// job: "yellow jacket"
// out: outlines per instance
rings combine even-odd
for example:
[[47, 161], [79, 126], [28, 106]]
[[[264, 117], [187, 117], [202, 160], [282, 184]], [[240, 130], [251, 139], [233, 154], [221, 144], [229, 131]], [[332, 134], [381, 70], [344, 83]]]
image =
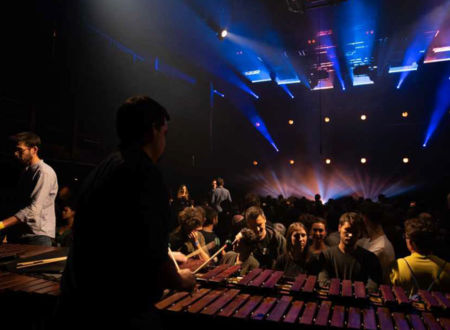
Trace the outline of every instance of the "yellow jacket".
[[[418, 292], [417, 286], [421, 289], [427, 290], [434, 281], [435, 282], [431, 290], [434, 291], [450, 292], [450, 264], [443, 260], [433, 255], [425, 256], [415, 252], [413, 252], [410, 256], [396, 260], [390, 272], [390, 278], [392, 285], [401, 286], [410, 296]], [[411, 268], [417, 281], [417, 284], [412, 275]], [[437, 277], [440, 270], [439, 279]]]

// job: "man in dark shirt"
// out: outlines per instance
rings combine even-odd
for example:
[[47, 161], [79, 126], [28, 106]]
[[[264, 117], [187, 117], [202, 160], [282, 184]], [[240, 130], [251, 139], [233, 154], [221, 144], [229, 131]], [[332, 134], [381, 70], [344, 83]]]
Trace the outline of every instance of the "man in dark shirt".
[[272, 228], [266, 226], [266, 218], [262, 209], [256, 206], [253, 206], [245, 211], [245, 219], [248, 227], [256, 234], [257, 240], [254, 252], [255, 257], [263, 268], [273, 268], [278, 257], [286, 252], [286, 242], [285, 238]]
[[74, 227], [74, 238], [61, 284], [61, 297], [56, 321], [58, 328], [64, 328], [61, 323], [72, 329], [79, 329], [83, 327], [125, 329], [158, 328], [159, 319], [153, 305], [161, 296], [163, 288], [192, 289], [195, 283], [195, 278], [189, 270], [177, 271], [168, 254], [168, 241], [169, 199], [161, 173], [156, 164], [165, 149], [168, 115], [163, 107], [148, 97], [139, 96], [130, 98], [119, 108], [117, 115], [117, 131], [121, 142], [120, 151], [112, 154], [95, 169], [86, 180], [81, 190]]
[[212, 208], [208, 206], [201, 206], [205, 211], [205, 220], [201, 232], [205, 239], [205, 245], [210, 245], [208, 244], [215, 245], [208, 248], [211, 256], [220, 248], [220, 240], [214, 231], [214, 227], [218, 225], [218, 215], [217, 211]]
[[363, 223], [363, 219], [359, 214], [352, 212], [342, 214], [340, 218], [339, 225], [340, 241], [338, 245], [330, 248], [322, 252], [320, 256], [320, 262], [322, 266], [322, 270], [319, 274], [319, 283], [323, 286], [328, 286], [330, 279], [337, 278], [344, 280], [361, 281], [365, 283], [368, 290], [372, 291], [376, 290], [382, 279], [382, 274], [380, 265], [377, 257], [371, 252], [356, 245], [357, 240], [362, 237]]

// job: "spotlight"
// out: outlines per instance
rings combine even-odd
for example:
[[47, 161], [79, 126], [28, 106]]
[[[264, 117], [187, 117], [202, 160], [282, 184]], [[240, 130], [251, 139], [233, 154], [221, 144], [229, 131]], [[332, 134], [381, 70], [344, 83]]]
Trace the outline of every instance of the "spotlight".
[[258, 122], [256, 122], [255, 125], [256, 127], [260, 127], [260, 123]]
[[227, 30], [225, 29], [223, 29], [218, 32], [218, 36], [219, 40], [223, 40], [228, 34]]
[[294, 123], [294, 121], [293, 120], [289, 120], [288, 123], [289, 125], [293, 125]]
[[291, 160], [289, 161], [290, 165], [294, 165], [295, 161], [293, 160]]
[[427, 146], [425, 142], [422, 146], [424, 148]]
[[331, 159], [327, 158], [326, 160], [325, 158], [325, 162], [327, 165], [331, 164]]
[[363, 158], [360, 159], [361, 163], [364, 164], [367, 162], [367, 159], [363, 157]]
[[329, 117], [325, 117], [324, 120], [327, 124], [328, 123], [330, 122], [330, 118]]
[[253, 161], [253, 165], [256, 166], [258, 165], [258, 163], [255, 159], [255, 161]]
[[368, 118], [367, 117], [364, 113], [363, 116], [362, 114], [360, 118], [363, 122], [364, 121]]
[[402, 161], [404, 161], [402, 162], [406, 164], [409, 163], [409, 158], [407, 157], [403, 157]]
[[406, 112], [402, 112], [402, 117], [404, 118], [408, 117], [409, 113], [408, 115], [408, 112], [404, 111]]

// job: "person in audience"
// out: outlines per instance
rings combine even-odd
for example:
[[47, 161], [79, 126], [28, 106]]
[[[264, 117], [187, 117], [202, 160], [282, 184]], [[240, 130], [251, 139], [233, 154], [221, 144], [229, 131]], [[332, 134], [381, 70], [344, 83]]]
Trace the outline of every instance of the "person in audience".
[[218, 178], [217, 181], [218, 187], [213, 191], [211, 199], [211, 206], [214, 207], [220, 214], [223, 210], [223, 206], [222, 203], [227, 202], [231, 205], [232, 201], [230, 193], [228, 189], [224, 188], [224, 181], [222, 178]]
[[285, 238], [272, 228], [266, 225], [266, 218], [262, 209], [258, 207], [254, 206], [246, 210], [245, 215], [245, 220], [249, 229], [251, 229], [255, 234], [257, 238], [257, 242], [254, 253], [255, 257], [260, 263], [261, 267], [268, 268], [273, 268], [278, 257], [286, 252], [286, 242]]
[[217, 180], [214, 178], [211, 183], [211, 188], [208, 193], [208, 201], [207, 199], [208, 206], [210, 202], [211, 204], [212, 197], [216, 188], [217, 188]]
[[62, 220], [61, 226], [57, 228], [55, 242], [57, 246], [68, 247], [72, 245], [73, 235], [72, 229], [76, 213], [74, 203], [73, 201], [66, 201], [65, 205], [61, 212], [61, 222]]
[[392, 285], [398, 285], [405, 289], [406, 293], [411, 297], [420, 290], [450, 292], [450, 264], [446, 261], [433, 255], [433, 251], [435, 244], [435, 230], [433, 224], [429, 221], [423, 218], [414, 218], [406, 221], [404, 227], [406, 245], [411, 254], [404, 258], [397, 259], [393, 266], [390, 274], [390, 278]]
[[381, 266], [383, 274], [383, 283], [389, 283], [389, 271], [391, 266], [395, 259], [394, 249], [391, 243], [385, 234], [382, 224], [383, 213], [380, 205], [372, 202], [364, 202], [360, 207], [361, 212], [366, 229], [367, 237], [359, 240], [357, 244], [367, 250], [373, 253], [377, 256]]
[[286, 236], [286, 252], [278, 257], [275, 264], [275, 269], [284, 271], [284, 275], [288, 277], [294, 278], [301, 273], [313, 274], [316, 275], [320, 269], [318, 262], [318, 258], [313, 257], [309, 252], [307, 246], [308, 240], [307, 229], [301, 222], [296, 222], [291, 224], [288, 228]]
[[177, 193], [177, 197], [174, 201], [174, 210], [176, 215], [187, 207], [190, 207], [192, 204], [188, 190], [186, 185], [181, 185], [178, 189]]
[[220, 240], [214, 231], [214, 227], [218, 225], [218, 212], [211, 207], [207, 206], [201, 206], [205, 212], [205, 220], [202, 227], [201, 233], [204, 237], [206, 246], [212, 244], [215, 246], [207, 247], [211, 255], [215, 254], [220, 248]]
[[320, 253], [328, 249], [328, 245], [324, 242], [327, 235], [327, 221], [323, 218], [315, 217], [310, 226], [309, 235], [311, 243], [309, 247], [309, 252], [314, 255], [320, 255]]
[[247, 228], [243, 228], [238, 234], [235, 240], [233, 247], [233, 251], [228, 251], [225, 255], [222, 260], [222, 264], [235, 265], [241, 265], [240, 275], [241, 273], [242, 277], [252, 270], [260, 267], [260, 264], [253, 254], [253, 251], [257, 243], [257, 239], [255, 233], [251, 230]]
[[337, 278], [344, 280], [361, 281], [365, 283], [368, 291], [375, 291], [381, 282], [382, 276], [381, 268], [377, 257], [371, 252], [356, 245], [357, 241], [361, 238], [363, 230], [363, 218], [357, 213], [353, 212], [344, 213], [340, 218], [338, 230], [340, 234], [340, 240], [339, 245], [330, 248], [322, 252], [320, 256], [320, 262], [322, 269], [319, 275], [319, 283], [323, 286], [328, 286], [330, 279]]
[[14, 197], [14, 201], [13, 210], [8, 217], [0, 221], [0, 237], [3, 237], [6, 231], [8, 243], [14, 243], [47, 246], [52, 246], [52, 241], [55, 237], [56, 220], [55, 209], [55, 200], [58, 190], [57, 176], [54, 170], [40, 158], [39, 153], [41, 146], [41, 140], [39, 136], [32, 132], [22, 132], [15, 135], [10, 138], [14, 144], [15, 148], [14, 156], [23, 167], [23, 169]]
[[202, 211], [197, 208], [192, 208], [188, 207], [179, 213], [179, 221], [180, 225], [169, 235], [170, 248], [174, 251], [178, 251], [184, 254], [190, 254], [198, 250], [198, 255], [201, 260], [206, 261], [209, 257], [208, 250], [206, 246], [204, 237], [200, 231], [202, 227], [204, 218]]

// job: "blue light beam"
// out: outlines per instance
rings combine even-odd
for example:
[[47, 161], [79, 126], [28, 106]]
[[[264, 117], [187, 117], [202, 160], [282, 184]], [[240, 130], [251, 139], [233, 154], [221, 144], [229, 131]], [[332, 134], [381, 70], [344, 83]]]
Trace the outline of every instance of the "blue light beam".
[[437, 92], [436, 97], [435, 107], [432, 114], [429, 124], [427, 128], [425, 139], [422, 145], [424, 148], [428, 146], [429, 141], [439, 125], [440, 122], [444, 116], [446, 112], [450, 106], [450, 81], [446, 78], [448, 75], [447, 73], [442, 80]]
[[283, 85], [280, 85], [285, 92], [292, 98], [290, 99], [294, 99], [294, 96], [287, 86], [285, 84], [281, 84]]

